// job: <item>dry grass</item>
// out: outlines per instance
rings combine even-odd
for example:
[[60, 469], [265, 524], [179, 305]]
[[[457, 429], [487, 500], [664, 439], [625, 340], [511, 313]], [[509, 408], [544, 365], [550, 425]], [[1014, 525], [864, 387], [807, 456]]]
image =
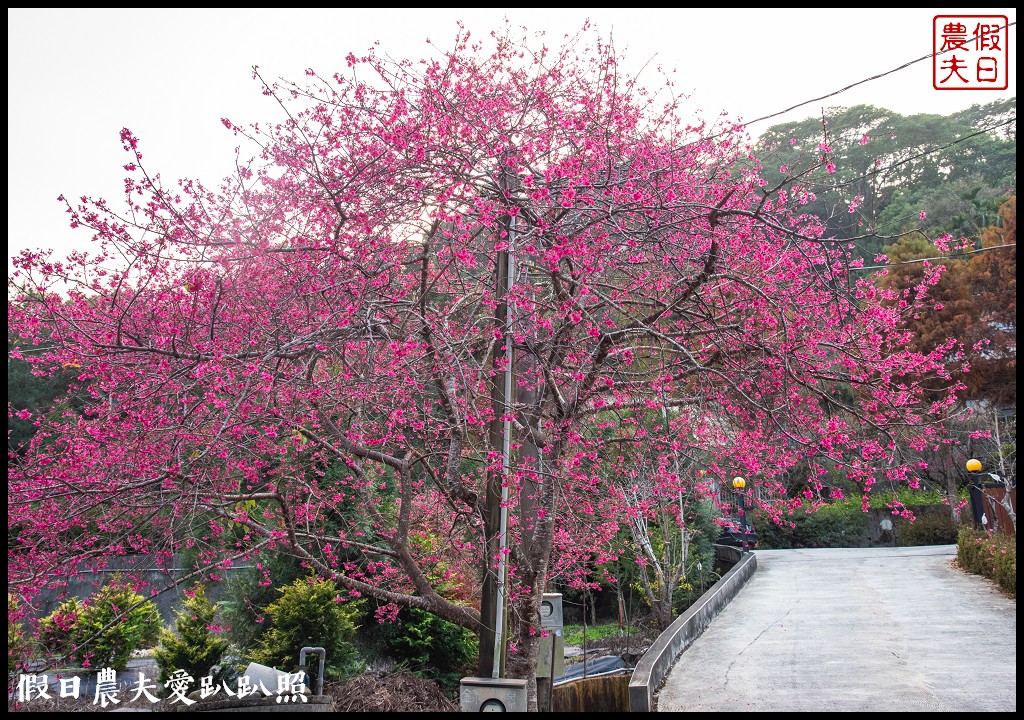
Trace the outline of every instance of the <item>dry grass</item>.
[[365, 673], [346, 682], [324, 687], [324, 693], [335, 698], [335, 712], [459, 712], [459, 705], [449, 698], [437, 683], [405, 672]]

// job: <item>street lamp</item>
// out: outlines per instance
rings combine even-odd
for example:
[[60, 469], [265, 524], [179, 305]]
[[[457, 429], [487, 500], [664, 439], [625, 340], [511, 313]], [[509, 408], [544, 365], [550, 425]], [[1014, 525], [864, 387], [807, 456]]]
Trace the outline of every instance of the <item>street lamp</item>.
[[[984, 508], [983, 492], [981, 491], [980, 484], [975, 477], [969, 490], [969, 494], [974, 508], [975, 521], [980, 523], [983, 529], [987, 529], [988, 520]], [[983, 466], [981, 462], [975, 458], [967, 459], [965, 466], [967, 471], [970, 475], [975, 475], [981, 471]]]
[[735, 492], [738, 512], [738, 519], [740, 526], [740, 530], [743, 534], [742, 545], [743, 553], [749, 550], [750, 541], [749, 543], [752, 528], [747, 521], [746, 514], [747, 504], [744, 490], [746, 483], [745, 479], [741, 476], [737, 476], [731, 481]]
[[[992, 508], [995, 515], [995, 500], [984, 491], [986, 487], [994, 487], [990, 485], [983, 485], [978, 476], [982, 473], [983, 465], [979, 460], [972, 458], [966, 462], [966, 469], [970, 475], [974, 476], [972, 485], [969, 489], [972, 505], [976, 502], [979, 512], [975, 511], [975, 520], [981, 524], [987, 531], [989, 522], [985, 510], [985, 498], [987, 497], [992, 504]], [[988, 477], [997, 484], [1005, 481], [996, 473], [987, 472]], [[1005, 508], [1009, 504], [1005, 501], [1006, 495], [1001, 503]], [[998, 515], [995, 519], [996, 530], [998, 528]]]
[[[966, 466], [968, 473], [976, 474], [981, 472], [983, 468], [982, 464], [979, 460], [971, 458], [967, 461]], [[1003, 479], [996, 473], [989, 472], [985, 474], [994, 481], [998, 483], [1003, 482]]]

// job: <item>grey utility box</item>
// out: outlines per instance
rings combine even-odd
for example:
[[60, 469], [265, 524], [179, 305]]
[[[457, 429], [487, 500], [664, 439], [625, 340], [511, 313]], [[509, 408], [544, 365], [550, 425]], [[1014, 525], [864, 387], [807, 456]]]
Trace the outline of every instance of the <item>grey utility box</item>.
[[538, 678], [547, 677], [560, 677], [565, 673], [564, 653], [562, 594], [556, 593], [545, 593], [542, 598], [540, 609], [542, 630], [548, 634], [541, 638], [538, 651], [537, 668], [536, 674]]
[[547, 628], [552, 627], [563, 628], [563, 620], [562, 597], [561, 593], [545, 593], [542, 597], [540, 611], [542, 627]]
[[518, 679], [496, 678], [462, 678], [460, 685], [460, 712], [526, 712], [528, 707], [527, 696], [527, 681]]

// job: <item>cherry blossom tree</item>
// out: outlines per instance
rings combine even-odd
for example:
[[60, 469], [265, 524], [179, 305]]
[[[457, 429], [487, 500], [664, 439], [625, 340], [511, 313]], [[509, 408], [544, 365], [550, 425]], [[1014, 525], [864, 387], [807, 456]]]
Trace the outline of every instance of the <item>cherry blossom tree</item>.
[[[126, 128], [121, 134], [127, 156], [124, 207], [88, 198], [66, 204], [71, 224], [92, 234], [92, 248], [60, 263], [41, 251], [21, 254], [10, 284], [19, 297], [9, 312], [13, 357], [29, 359], [38, 373], [72, 372], [85, 411], [24, 418], [40, 423], [28, 450], [9, 459], [9, 585], [29, 596], [53, 578], [117, 555], [143, 555], [165, 561], [188, 548], [206, 575], [268, 551], [291, 554], [350, 593], [380, 602], [382, 620], [401, 607], [420, 608], [493, 638], [493, 587], [508, 588], [508, 675], [534, 681], [541, 595], [551, 577], [582, 577], [638, 511], [632, 485], [656, 488], [660, 496], [709, 491], [711, 482], [742, 474], [760, 486], [761, 511], [776, 515], [829, 494], [821, 479], [837, 463], [866, 494], [877, 480], [900, 482], [912, 477], [903, 449], [938, 442], [948, 401], [923, 396], [919, 375], [942, 376], [951, 343], [926, 354], [910, 351], [900, 318], [919, 309], [939, 272], [926, 273], [911, 299], [893, 304], [870, 280], [852, 276], [848, 251], [800, 211], [809, 198], [797, 175], [768, 186], [740, 126], [710, 128], [686, 119], [686, 102], [667, 85], [656, 93], [620, 69], [621, 54], [589, 28], [555, 47], [508, 29], [478, 41], [460, 27], [453, 49], [418, 62], [349, 54], [345, 69], [327, 77], [310, 70], [300, 82], [257, 80], [281, 117], [276, 125], [224, 126], [255, 154], [213, 191], [195, 180], [168, 186], [143, 163], [142, 142]], [[630, 463], [642, 449], [700, 457], [706, 476], [678, 472], [676, 462]], [[785, 498], [775, 477], [800, 462], [813, 469], [807, 497]], [[663, 410], [667, 423], [651, 427], [642, 417]], [[505, 543], [498, 508], [509, 510]]]

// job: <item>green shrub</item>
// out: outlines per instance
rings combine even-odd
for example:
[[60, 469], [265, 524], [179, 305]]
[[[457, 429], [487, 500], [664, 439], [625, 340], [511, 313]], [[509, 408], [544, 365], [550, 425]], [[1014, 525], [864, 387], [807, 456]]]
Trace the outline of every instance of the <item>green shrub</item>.
[[[867, 530], [870, 515], [862, 510], [859, 498], [847, 498], [830, 503], [811, 513], [799, 508], [780, 525], [757, 517], [754, 523], [759, 536], [759, 546], [764, 549], [778, 549], [832, 547], [862, 547], [868, 545]], [[912, 523], [904, 518], [893, 517], [897, 544], [903, 546], [956, 543], [956, 530], [948, 505], [939, 493], [918, 491], [902, 487], [894, 496], [916, 515]], [[869, 496], [869, 506], [876, 511], [894, 500], [893, 494], [880, 492]]]
[[217, 683], [222, 678], [219, 669], [215, 671], [228, 647], [228, 641], [212, 629], [218, 607], [207, 598], [203, 586], [199, 585], [187, 593], [182, 609], [175, 610], [175, 631], [164, 627], [159, 634], [159, 645], [153, 653], [160, 671], [159, 680], [161, 687], [168, 681], [175, 670], [184, 670], [198, 683], [200, 678], [212, 675]]
[[[356, 622], [362, 614], [361, 603], [342, 603], [336, 584], [328, 580], [300, 579], [281, 589], [279, 598], [264, 609], [270, 626], [260, 637], [257, 647], [248, 654], [252, 661], [290, 672], [297, 670], [300, 650], [305, 646], [324, 647], [326, 655], [325, 675], [327, 679], [345, 679], [362, 671], [363, 663], [352, 641], [358, 628]], [[311, 662], [309, 685], [316, 682], [317, 663]]]
[[381, 644], [388, 655], [402, 667], [421, 677], [433, 680], [444, 687], [457, 687], [462, 678], [471, 672], [470, 664], [476, 659], [479, 645], [477, 635], [462, 627], [444, 620], [425, 611], [413, 608], [404, 608], [399, 611], [397, 621], [374, 625], [370, 634], [374, 644]]
[[[945, 496], [936, 490], [923, 490], [900, 485], [893, 491], [879, 491], [871, 493], [868, 497], [870, 508], [885, 508], [895, 499], [908, 507], [943, 506], [948, 507]], [[966, 488], [960, 492], [959, 500], [968, 500]], [[855, 502], [859, 506], [860, 498], [846, 500]]]
[[758, 533], [760, 547], [766, 549], [780, 549], [834, 547], [858, 547], [866, 530], [867, 514], [862, 511], [859, 504], [843, 501], [826, 505], [811, 513], [799, 508], [791, 517], [785, 518], [787, 524], [780, 525], [757, 518], [754, 523]]
[[27, 642], [25, 638], [24, 626], [20, 616], [20, 606], [17, 600], [12, 594], [8, 592], [8, 657], [9, 673], [16, 673], [22, 666], [23, 656], [27, 649]]
[[958, 533], [957, 544], [957, 562], [964, 571], [984, 576], [992, 580], [1011, 597], [1016, 598], [1016, 549], [1015, 538], [989, 531], [978, 531], [968, 527], [962, 527]]
[[947, 545], [957, 543], [957, 530], [948, 507], [941, 505], [928, 508], [915, 508], [915, 520], [911, 522], [903, 518], [896, 518], [895, 523], [897, 546]]
[[246, 652], [256, 647], [261, 637], [269, 627], [264, 609], [280, 596], [279, 589], [307, 575], [295, 558], [284, 554], [266, 554], [256, 558], [252, 567], [232, 576], [228, 582], [224, 599], [221, 603], [221, 611], [228, 627], [228, 639], [242, 651]]
[[[84, 603], [73, 597], [60, 604], [58, 608], [39, 622], [39, 637], [43, 652], [47, 655], [57, 658], [67, 658], [67, 662], [75, 662], [74, 652], [80, 641], [85, 639], [82, 635], [85, 610]], [[82, 660], [78, 660], [77, 665], [83, 665]]]
[[45, 648], [53, 654], [74, 662], [81, 667], [106, 668], [123, 671], [132, 655], [138, 648], [151, 646], [156, 640], [161, 626], [159, 614], [155, 605], [137, 592], [117, 574], [108, 583], [84, 602], [73, 598], [65, 602], [49, 616], [40, 621], [40, 638]]

